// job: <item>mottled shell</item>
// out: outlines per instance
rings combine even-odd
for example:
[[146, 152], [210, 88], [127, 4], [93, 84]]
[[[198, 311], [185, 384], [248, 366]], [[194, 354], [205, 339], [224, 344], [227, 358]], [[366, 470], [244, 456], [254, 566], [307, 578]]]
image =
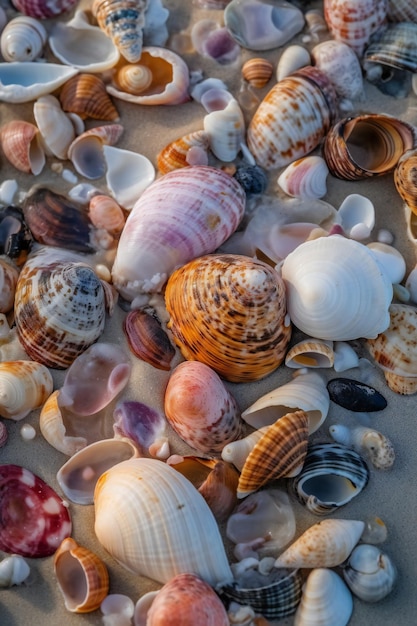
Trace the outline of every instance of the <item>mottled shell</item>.
[[148, 4], [147, 0], [95, 0], [92, 4], [92, 12], [96, 19], [101, 29], [110, 37], [122, 56], [130, 62], [134, 63], [140, 59], [142, 51], [143, 35], [143, 30], [145, 26], [145, 14]]
[[198, 130], [187, 134], [171, 142], [167, 145], [158, 153], [157, 160], [157, 166], [160, 173], [165, 174], [173, 170], [188, 166], [197, 165], [208, 165], [209, 135], [205, 130]]
[[19, 274], [19, 270], [7, 256], [0, 256], [0, 313], [8, 313], [12, 308], [14, 303], [15, 291]]
[[400, 196], [413, 213], [417, 215], [417, 147], [404, 152], [402, 156], [399, 159], [394, 172], [394, 182], [397, 190]]
[[9, 21], [1, 33], [0, 42], [0, 48], [4, 61], [11, 62], [32, 61], [42, 56], [43, 51], [47, 38], [47, 33], [45, 28], [42, 23], [32, 17], [23, 15], [14, 18]]
[[318, 44], [313, 48], [311, 53], [313, 61], [316, 67], [325, 72], [333, 84], [338, 95], [350, 100], [360, 99], [363, 95], [363, 84], [362, 69], [358, 58], [353, 49], [345, 43], [335, 40], [327, 40]]
[[267, 59], [260, 57], [255, 57], [246, 61], [242, 67], [242, 77], [252, 86], [259, 89], [264, 87], [269, 81], [273, 73], [273, 64]]
[[18, 338], [28, 355], [48, 367], [67, 368], [77, 356], [98, 339], [104, 329], [105, 317], [105, 307], [103, 287], [94, 270], [84, 263], [74, 259], [75, 255], [61, 252], [54, 254], [47, 249], [43, 249], [27, 261], [20, 274], [16, 289], [15, 304], [15, 319]]
[[366, 0], [362, 2], [358, 2], [355, 0], [324, 0], [323, 6], [325, 19], [329, 30], [335, 39], [348, 45], [360, 56], [361, 56], [372, 35], [383, 23], [385, 19], [387, 11], [387, 4], [386, 0]]
[[109, 591], [109, 574], [106, 566], [100, 557], [85, 547], [79, 545], [73, 538], [67, 537], [59, 546], [54, 556], [54, 572], [61, 592], [63, 596], [66, 609], [71, 612], [78, 613], [87, 613], [97, 610]]
[[323, 150], [325, 159], [330, 171], [333, 175], [346, 180], [356, 180], [374, 176], [383, 175], [393, 170], [404, 152], [414, 147], [416, 138], [414, 127], [392, 116], [381, 114], [367, 114], [342, 119], [331, 128], [326, 137]]
[[42, 0], [13, 0], [12, 3], [16, 10], [24, 14], [35, 18], [42, 19], [52, 18], [60, 15], [70, 10], [74, 5], [76, 0], [54, 0], [46, 2]]
[[336, 114], [336, 94], [330, 80], [319, 69], [307, 66], [293, 73], [276, 84], [264, 98], [250, 122], [247, 133], [248, 146], [259, 165], [269, 170], [285, 166], [293, 161], [306, 155], [319, 145], [334, 121]]
[[170, 318], [168, 325], [185, 359], [203, 361], [228, 381], [240, 382], [260, 379], [276, 369], [283, 360], [291, 334], [291, 326], [286, 323], [286, 301], [284, 285], [276, 271], [265, 263], [240, 255], [219, 254], [200, 257], [175, 271], [168, 281], [165, 294], [165, 302]]
[[239, 183], [223, 171], [207, 166], [194, 166], [170, 172], [152, 183], [142, 194], [131, 211], [122, 232], [112, 272], [114, 284], [124, 298], [131, 300], [142, 293], [159, 291], [175, 268], [201, 255], [213, 252], [235, 231], [243, 215], [245, 206], [245, 194]]
[[59, 96], [62, 108], [64, 111], [78, 114], [83, 119], [89, 118], [106, 121], [118, 121], [119, 117], [118, 112], [106, 90], [106, 86], [102, 78], [94, 74], [80, 73], [66, 81], [61, 90]]
[[16, 361], [4, 361], [0, 363], [0, 416], [15, 420], [19, 420], [25, 417], [33, 410], [41, 407], [51, 393], [53, 388], [53, 379], [48, 369], [43, 365], [34, 361], [27, 361], [20, 360]]
[[390, 439], [378, 431], [372, 428], [359, 425], [353, 428], [349, 428], [342, 424], [333, 424], [329, 429], [330, 434], [334, 440], [347, 446], [351, 446], [360, 453], [365, 455], [376, 469], [387, 470], [393, 466], [395, 459], [395, 454], [394, 447]]
[[133, 310], [128, 313], [124, 320], [123, 327], [128, 343], [130, 350], [140, 359], [159, 369], [167, 371], [171, 370], [171, 362], [175, 355], [175, 349], [161, 323], [154, 315], [143, 310]]
[[315, 568], [310, 573], [303, 588], [303, 592], [301, 600], [294, 617], [294, 626], [302, 626], [308, 624], [331, 624], [334, 626], [347, 626], [353, 611], [353, 598], [348, 588], [339, 575], [333, 570], [326, 568]]
[[39, 174], [42, 170], [46, 161], [40, 133], [38, 127], [29, 122], [17, 120], [12, 120], [4, 124], [0, 129], [0, 140], [2, 149], [9, 162], [17, 169], [26, 173]]

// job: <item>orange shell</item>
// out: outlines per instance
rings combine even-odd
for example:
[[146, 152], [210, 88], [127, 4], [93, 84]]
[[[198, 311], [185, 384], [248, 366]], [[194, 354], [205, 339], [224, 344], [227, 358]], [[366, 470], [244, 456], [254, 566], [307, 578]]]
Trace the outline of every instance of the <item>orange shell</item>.
[[42, 147], [41, 136], [37, 126], [29, 122], [18, 120], [13, 120], [1, 126], [0, 133], [0, 141], [4, 154], [10, 163], [17, 169], [26, 173], [39, 174], [43, 169], [45, 162], [45, 155]]
[[98, 76], [94, 74], [80, 73], [74, 76], [63, 85], [59, 98], [63, 111], [77, 113], [82, 119], [91, 118], [106, 121], [119, 121], [119, 114], [106, 90], [104, 81]]
[[256, 88], [262, 88], [268, 83], [273, 73], [273, 64], [268, 60], [264, 58], [252, 58], [245, 62], [242, 68], [242, 76], [250, 85]]
[[[205, 154], [208, 160], [209, 140], [209, 134], [203, 130], [197, 130], [177, 139], [170, 143], [161, 150], [157, 157], [157, 166], [160, 173], [165, 174], [170, 171], [193, 164], [188, 160], [192, 153], [198, 151], [203, 155]], [[200, 156], [200, 164], [205, 164]]]

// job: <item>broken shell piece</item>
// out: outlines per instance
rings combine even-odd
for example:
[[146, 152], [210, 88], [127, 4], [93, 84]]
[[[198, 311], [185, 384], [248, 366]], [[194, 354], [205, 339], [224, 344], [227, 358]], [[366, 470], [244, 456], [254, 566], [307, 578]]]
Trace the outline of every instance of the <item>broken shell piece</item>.
[[33, 112], [35, 120], [43, 139], [45, 145], [49, 153], [61, 159], [66, 159], [69, 146], [75, 137], [75, 133], [73, 124], [68, 116], [61, 108], [60, 102], [55, 96], [49, 95], [39, 97], [34, 105]]
[[301, 626], [309, 624], [326, 624], [334, 626], [347, 626], [353, 611], [353, 600], [352, 595], [340, 576], [333, 570], [326, 568], [316, 568], [311, 571], [303, 588], [303, 592], [301, 600], [294, 617], [294, 626]]
[[278, 177], [277, 182], [284, 192], [293, 197], [300, 198], [321, 198], [326, 195], [327, 191], [326, 181], [329, 171], [325, 160], [319, 156], [308, 156], [297, 160], [287, 166], [283, 172]]
[[127, 210], [132, 209], [138, 199], [148, 186], [154, 181], [155, 175], [155, 170], [150, 160], [143, 155], [135, 152], [118, 148], [108, 145], [103, 145], [103, 152], [106, 163], [106, 183], [112, 195], [121, 206]]
[[47, 442], [59, 451], [68, 456], [72, 456], [87, 445], [87, 440], [83, 437], [78, 437], [67, 434], [66, 427], [64, 421], [64, 416], [59, 405], [59, 398], [60, 390], [55, 390], [49, 397], [44, 404], [40, 413], [39, 424], [41, 432]]
[[52, 376], [47, 367], [35, 361], [17, 360], [19, 361], [4, 361], [0, 363], [0, 413], [2, 417], [18, 421], [24, 418], [33, 410], [41, 407], [51, 393], [53, 388], [53, 381]]
[[328, 368], [333, 367], [334, 362], [333, 341], [327, 341], [310, 338], [301, 341], [292, 346], [288, 351], [285, 358], [285, 366], [292, 368], [299, 368], [303, 367], [312, 368]]
[[114, 145], [119, 139], [123, 132], [123, 126], [119, 124], [109, 124], [104, 126], [95, 127], [88, 130], [79, 135], [72, 141], [68, 147], [68, 157], [72, 162], [77, 172], [88, 179], [98, 179], [106, 173], [106, 162], [103, 150], [103, 145]]
[[26, 173], [31, 173], [37, 176], [42, 170], [46, 161], [45, 155], [40, 133], [38, 127], [29, 122], [17, 120], [12, 120], [4, 124], [0, 129], [0, 141], [4, 154], [10, 163], [17, 169]]
[[77, 68], [50, 63], [35, 63], [27, 61], [22, 62], [0, 63], [0, 100], [11, 103], [19, 103], [30, 102], [43, 95], [49, 94], [59, 88], [78, 72]]
[[393, 246], [379, 242], [370, 242], [367, 246], [374, 254], [380, 264], [384, 269], [386, 273], [390, 278], [393, 285], [401, 283], [405, 277], [406, 271], [406, 264], [404, 256]]
[[7, 588], [16, 585], [22, 584], [28, 577], [30, 573], [30, 568], [26, 560], [21, 556], [17, 554], [14, 554], [4, 558], [0, 562], [0, 588]]

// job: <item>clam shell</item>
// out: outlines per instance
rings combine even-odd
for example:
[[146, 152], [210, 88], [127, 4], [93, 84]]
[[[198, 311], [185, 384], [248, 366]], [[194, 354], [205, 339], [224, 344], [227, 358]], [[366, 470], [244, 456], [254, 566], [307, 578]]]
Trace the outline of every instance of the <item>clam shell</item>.
[[46, 2], [39, 0], [13, 0], [12, 3], [16, 10], [24, 14], [34, 18], [43, 19], [52, 18], [63, 14], [71, 9], [75, 5], [75, 0], [54, 0]]
[[[209, 166], [194, 166], [173, 171], [156, 180], [139, 198], [127, 220], [121, 236], [112, 272], [114, 284], [123, 297], [130, 300], [144, 292], [154, 292], [160, 290], [173, 270], [194, 258], [214, 251], [235, 231], [243, 215], [245, 206], [245, 195], [240, 185], [226, 173]], [[220, 206], [217, 200], [220, 196], [222, 200]]]
[[30, 568], [26, 560], [21, 555], [14, 554], [0, 560], [0, 588], [7, 588], [16, 585], [22, 584], [28, 577], [30, 573]]
[[389, 555], [375, 545], [363, 543], [355, 547], [351, 554], [347, 563], [342, 572], [346, 583], [355, 596], [366, 602], [378, 602], [387, 596], [393, 589], [398, 577], [397, 569]]
[[325, 568], [316, 568], [311, 571], [303, 588], [303, 592], [301, 600], [294, 617], [294, 626], [298, 626], [326, 624], [332, 624], [332, 626], [347, 626], [353, 611], [353, 598], [348, 588], [339, 575], [332, 570]]
[[362, 520], [340, 519], [324, 519], [310, 527], [275, 560], [275, 567], [314, 568], [326, 568], [338, 566], [346, 560], [359, 540], [366, 524]]
[[366, 462], [359, 454], [345, 445], [333, 443], [309, 445], [303, 468], [293, 482], [292, 487], [299, 500], [307, 507], [309, 511], [317, 515], [325, 515], [348, 503], [366, 487], [369, 479], [369, 472]]
[[333, 87], [326, 75], [318, 69], [310, 66], [300, 69], [277, 83], [264, 98], [251, 120], [247, 132], [248, 146], [258, 164], [268, 170], [286, 166], [293, 161], [305, 156], [319, 145], [335, 119], [336, 111], [336, 95]]
[[106, 90], [106, 86], [103, 80], [97, 75], [83, 72], [73, 76], [66, 81], [61, 90], [59, 95], [59, 99], [63, 110], [67, 112], [75, 113], [83, 119], [89, 118], [106, 121], [119, 121], [119, 116], [118, 112]]
[[165, 433], [167, 422], [164, 415], [147, 405], [141, 402], [124, 400], [117, 403], [113, 415], [114, 422], [113, 429], [116, 438], [127, 438], [133, 441], [134, 445], [139, 449], [141, 456], [145, 456], [150, 455], [156, 458], [165, 459], [169, 457], [170, 453], [168, 441]]
[[185, 359], [202, 361], [215, 370], [221, 377], [233, 382], [241, 382], [260, 379], [276, 369], [283, 360], [291, 333], [291, 326], [286, 323], [285, 291], [279, 275], [267, 264], [242, 255], [219, 254], [200, 257], [175, 271], [168, 280], [165, 295], [165, 302], [170, 318], [168, 326]]
[[39, 97], [34, 106], [33, 111], [35, 120], [43, 139], [45, 145], [49, 153], [61, 159], [66, 159], [69, 147], [75, 136], [75, 132], [73, 124], [67, 114], [61, 108], [60, 102], [55, 96], [49, 95]]
[[343, 201], [338, 210], [338, 217], [340, 221], [340, 225], [347, 236], [353, 239], [360, 240], [368, 239], [375, 225], [375, 210], [374, 205], [370, 199], [360, 194], [349, 194]]
[[85, 131], [79, 135], [72, 141], [68, 147], [68, 157], [72, 162], [77, 172], [88, 179], [98, 179], [106, 173], [106, 161], [103, 150], [103, 145], [111, 145], [116, 144], [123, 132], [123, 126], [119, 124], [108, 124], [103, 126], [95, 127]]
[[12, 419], [17, 421], [25, 417], [33, 410], [41, 407], [51, 393], [53, 388], [53, 381], [52, 376], [47, 368], [43, 365], [34, 361], [27, 361], [20, 360], [16, 361], [2, 361], [0, 364], [0, 413], [2, 417]]
[[45, 164], [46, 160], [40, 133], [38, 127], [31, 123], [22, 120], [12, 120], [1, 126], [0, 131], [0, 140], [3, 152], [10, 163], [17, 169], [26, 173], [30, 173], [37, 175], [41, 172]]
[[193, 572], [211, 585], [230, 582], [233, 578], [216, 521], [208, 505], [189, 480], [167, 464], [151, 459], [138, 458], [121, 462], [100, 476], [95, 491], [95, 530], [98, 540], [109, 553], [131, 571], [164, 583], [180, 573]]
[[399, 195], [411, 210], [413, 214], [417, 215], [417, 148], [413, 148], [405, 151], [398, 160], [394, 173], [394, 182]]
[[75, 68], [52, 63], [34, 63], [27, 61], [22, 62], [0, 63], [0, 100], [11, 103], [19, 103], [30, 102], [43, 95], [49, 94], [60, 87], [79, 71]]
[[327, 194], [327, 186], [326, 181], [329, 171], [325, 160], [319, 156], [308, 156], [297, 160], [288, 165], [285, 169], [279, 176], [277, 182], [284, 192], [293, 197], [300, 198], [321, 198]]
[[325, 20], [329, 30], [335, 39], [349, 45], [360, 58], [365, 48], [369, 42], [372, 36], [385, 21], [387, 10], [387, 2], [384, 0], [369, 0], [359, 3], [354, 0], [324, 0], [323, 7]]
[[33, 61], [42, 56], [43, 51], [47, 38], [47, 31], [41, 22], [31, 17], [23, 15], [24, 16], [18, 16], [10, 20], [2, 31], [0, 39], [0, 50], [4, 61], [11, 62], [18, 62]]
[[361, 243], [335, 235], [304, 242], [300, 245], [284, 259], [281, 270], [283, 279], [287, 287], [287, 302], [289, 315], [293, 323], [301, 330], [310, 336], [323, 339], [346, 341], [364, 337], [374, 337], [389, 326], [389, 308], [392, 297], [392, 284], [370, 250]]
[[103, 599], [107, 596], [109, 589], [109, 576], [107, 568], [103, 561], [92, 551], [80, 545], [74, 539], [67, 537], [59, 546], [54, 556], [54, 572], [58, 582], [58, 586], [63, 596], [66, 609], [75, 613], [88, 613], [98, 609]]
[[143, 310], [133, 310], [128, 313], [124, 320], [123, 327], [128, 343], [130, 350], [140, 359], [159, 369], [167, 371], [171, 370], [171, 362], [175, 355], [175, 349], [160, 322], [154, 315]]
[[268, 83], [272, 76], [273, 72], [273, 64], [267, 59], [260, 57], [254, 57], [245, 62], [242, 67], [242, 77], [253, 87], [261, 89]]
[[40, 412], [39, 423], [40, 430], [43, 436], [48, 443], [60, 452], [68, 456], [72, 456], [87, 445], [87, 438], [80, 436], [75, 436], [67, 434], [66, 427], [64, 420], [64, 415], [59, 404], [60, 390], [55, 390], [45, 402]]
[[148, 3], [146, 0], [111, 0], [110, 2], [105, 0], [94, 0], [91, 9], [93, 14], [97, 21], [100, 28], [110, 37], [122, 56], [130, 62], [134, 63], [140, 59], [142, 51], [143, 35], [143, 31], [145, 24], [145, 14]]
[[327, 388], [331, 400], [340, 406], [355, 412], [373, 412], [382, 410], [387, 407], [387, 402], [384, 396], [371, 386], [351, 378], [336, 377], [328, 381]]
[[165, 174], [170, 171], [191, 165], [208, 165], [209, 135], [204, 129], [198, 131], [194, 131], [183, 136], [166, 145], [157, 155], [157, 167], [161, 175]]
[[405, 151], [414, 147], [415, 143], [415, 129], [407, 123], [389, 115], [379, 114], [366, 114], [343, 119], [337, 122], [329, 131], [324, 142], [323, 153], [330, 171], [333, 175], [346, 180], [358, 180], [373, 176], [383, 175], [394, 170], [401, 156]]

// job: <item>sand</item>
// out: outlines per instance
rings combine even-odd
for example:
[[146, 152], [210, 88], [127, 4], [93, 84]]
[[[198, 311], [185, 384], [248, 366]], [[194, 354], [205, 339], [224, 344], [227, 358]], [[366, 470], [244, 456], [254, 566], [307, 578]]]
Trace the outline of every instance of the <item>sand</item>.
[[[371, 469], [369, 484], [359, 496], [335, 513], [334, 517], [368, 520], [378, 515], [388, 528], [388, 537], [382, 547], [393, 559], [398, 569], [398, 582], [393, 592], [381, 602], [369, 605], [355, 598], [351, 626], [373, 623], [383, 626], [415, 624], [417, 607], [415, 584], [417, 554], [415, 526], [417, 517], [417, 491], [416, 486], [417, 450], [416, 403], [415, 396], [402, 397], [388, 390], [380, 370], [376, 369], [372, 384], [387, 398], [388, 405], [386, 409], [369, 417], [367, 422], [390, 438], [395, 448], [396, 458], [393, 468], [386, 472]], [[24, 626], [35, 623], [71, 626], [78, 624], [102, 624], [99, 611], [83, 616], [71, 614], [65, 609], [53, 570], [53, 557], [29, 560], [31, 573], [28, 584], [0, 591], [0, 622], [2, 626]], [[204, 111], [200, 105], [192, 101], [171, 109], [162, 107], [146, 107], [115, 101], [125, 131], [118, 145], [122, 148], [143, 153], [154, 163], [157, 152], [171, 140], [191, 130], [202, 128]], [[324, 199], [337, 209], [348, 194], [357, 193], [367, 196], [375, 205], [376, 223], [372, 238], [384, 227], [395, 235], [395, 244], [406, 260], [407, 274], [415, 265], [415, 247], [407, 235], [406, 212], [394, 186], [392, 175], [351, 184], [328, 177], [328, 191]], [[39, 430], [39, 412], [35, 412], [21, 422], [6, 421], [9, 437], [7, 445], [0, 450], [0, 462], [19, 464], [35, 472], [60, 493], [55, 474], [67, 458], [46, 443]], [[111, 593], [123, 593], [135, 601], [148, 590], [157, 589], [159, 584], [129, 573], [103, 550], [94, 534], [94, 506], [83, 506], [70, 503], [74, 539], [101, 556], [109, 569]], [[131, 356], [133, 371], [131, 379], [121, 398], [140, 400], [162, 411], [164, 390], [169, 373], [158, 371]], [[417, 100], [414, 94], [402, 100], [382, 95], [373, 85], [365, 84], [364, 100], [356, 103], [351, 115], [361, 112], [380, 112], [392, 114], [415, 125], [417, 117]], [[236, 64], [222, 66], [193, 52], [186, 53], [184, 57], [191, 71], [202, 71], [204, 76], [216, 76], [223, 79], [232, 91], [236, 92], [240, 85], [240, 66], [246, 58], [259, 55], [244, 51]], [[292, 372], [282, 366], [264, 380], [250, 384], [227, 384], [243, 409], [263, 394], [290, 379]], [[204, 12], [177, 0], [164, 2], [170, 10], [169, 29], [171, 36], [182, 31], [189, 33], [193, 21], [199, 17], [221, 18], [221, 12]], [[122, 329], [122, 323], [125, 313], [117, 306], [113, 317], [109, 319], [101, 340], [126, 345]], [[328, 426], [342, 420], [352, 424], [354, 415], [332, 403], [325, 424], [311, 439], [329, 441]], [[13, 105], [2, 103], [0, 107], [1, 124], [10, 119], [32, 119], [32, 103]], [[27, 191], [35, 181], [31, 176], [18, 173], [1, 155], [1, 180], [17, 179], [20, 193]], [[68, 191], [72, 185], [53, 169], [58, 160], [51, 158], [37, 181]], [[297, 535], [320, 519], [308, 513], [301, 504], [291, 498], [297, 521]], [[20, 431], [23, 422], [31, 424], [36, 430], [36, 438], [30, 441], [23, 441]], [[187, 452], [187, 448], [168, 429], [173, 451]], [[102, 436], [111, 436], [112, 418], [109, 408]], [[276, 63], [282, 50], [278, 49], [261, 54]], [[56, 389], [62, 384], [64, 373], [54, 370], [53, 375]], [[276, 193], [276, 174], [272, 172], [269, 193]], [[105, 179], [95, 183], [98, 188], [106, 191]], [[355, 369], [347, 372], [353, 379], [361, 373]], [[9, 5], [1, 0], [9, 15], [15, 15]], [[322, 373], [327, 377], [335, 377], [331, 369]], [[280, 623], [291, 625], [292, 617]], [[161, 308], [162, 300], [159, 296], [155, 302]], [[71, 163], [63, 163], [71, 171]], [[303, 40], [300, 34], [295, 41]]]

